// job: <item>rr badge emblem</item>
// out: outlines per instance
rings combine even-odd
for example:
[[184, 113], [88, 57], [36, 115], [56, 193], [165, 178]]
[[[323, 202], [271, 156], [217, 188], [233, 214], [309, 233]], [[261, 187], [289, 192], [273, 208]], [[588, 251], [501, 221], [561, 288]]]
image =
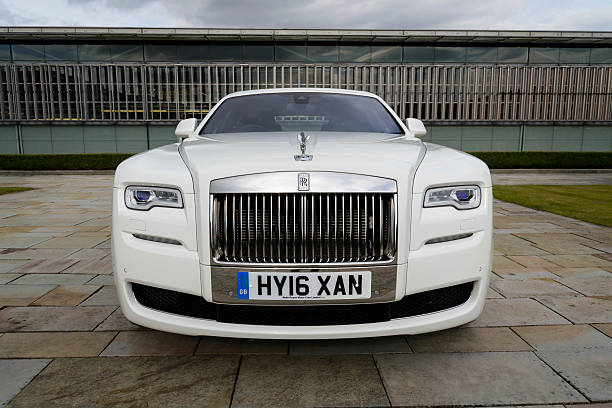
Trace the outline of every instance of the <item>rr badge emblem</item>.
[[299, 173], [298, 176], [298, 191], [309, 191], [310, 189], [310, 182], [309, 173]]

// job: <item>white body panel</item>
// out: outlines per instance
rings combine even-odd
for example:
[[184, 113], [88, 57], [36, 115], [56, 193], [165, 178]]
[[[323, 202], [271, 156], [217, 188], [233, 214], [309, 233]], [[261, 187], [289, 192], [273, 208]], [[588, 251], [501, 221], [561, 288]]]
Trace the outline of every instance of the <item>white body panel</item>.
[[[315, 157], [312, 161], [293, 160], [301, 150], [294, 132], [256, 133], [197, 136], [204, 122], [181, 144], [170, 145], [137, 155], [123, 162], [116, 170], [113, 199], [113, 261], [117, 288], [123, 312], [129, 320], [147, 327], [184, 334], [263, 338], [329, 338], [422, 333], [452, 327], [469, 322], [479, 315], [483, 307], [491, 264], [492, 238], [492, 195], [490, 174], [486, 165], [474, 157], [452, 149], [425, 143], [414, 137], [385, 103], [406, 134], [401, 136], [361, 133], [311, 132], [307, 152]], [[223, 323], [162, 312], [145, 307], [137, 302], [130, 286], [134, 283], [200, 296], [212, 303], [210, 224], [210, 184], [212, 180], [241, 175], [277, 172], [337, 172], [382, 177], [395, 180], [397, 184], [397, 250], [394, 261], [397, 267], [395, 301], [407, 295], [473, 281], [474, 289], [468, 301], [459, 306], [439, 312], [375, 323], [329, 326], [277, 326]], [[153, 208], [148, 211], [137, 211], [126, 208], [123, 196], [126, 186], [176, 187], [183, 194], [184, 208]], [[424, 193], [428, 188], [454, 185], [478, 185], [483, 193], [480, 207], [469, 210], [458, 210], [452, 207], [423, 208]], [[300, 91], [345, 93], [374, 96], [356, 91], [286, 89], [254, 91], [258, 93]], [[458, 234], [473, 234], [463, 239], [426, 245], [428, 240]], [[180, 246], [135, 238], [133, 233], [178, 241]], [[245, 92], [227, 96], [236, 98]], [[212, 115], [223, 100], [206, 117]]]

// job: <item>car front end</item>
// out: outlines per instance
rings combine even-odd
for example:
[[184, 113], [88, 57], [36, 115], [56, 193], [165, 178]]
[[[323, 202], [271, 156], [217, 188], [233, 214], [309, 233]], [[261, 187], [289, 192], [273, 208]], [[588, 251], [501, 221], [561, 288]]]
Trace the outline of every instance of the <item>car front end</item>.
[[[492, 192], [489, 171], [483, 162], [462, 152], [422, 142], [409, 131], [384, 102], [370, 94], [340, 90], [262, 90], [229, 96], [228, 100], [252, 95], [292, 95], [291, 109], [306, 109], [303, 105], [314, 104], [319, 94], [350, 95], [373, 99], [384, 107], [404, 134], [326, 130], [329, 115], [274, 115], [275, 127], [279, 122], [283, 127], [273, 132], [260, 131], [261, 122], [252, 122], [230, 133], [207, 132], [205, 120], [185, 142], [148, 151], [124, 161], [117, 170], [113, 190], [112, 250], [115, 279], [123, 314], [132, 322], [155, 329], [183, 334], [255, 338], [314, 339], [414, 334], [450, 328], [470, 322], [481, 313], [488, 286], [492, 246]], [[292, 131], [296, 121], [307, 121], [318, 130]]]

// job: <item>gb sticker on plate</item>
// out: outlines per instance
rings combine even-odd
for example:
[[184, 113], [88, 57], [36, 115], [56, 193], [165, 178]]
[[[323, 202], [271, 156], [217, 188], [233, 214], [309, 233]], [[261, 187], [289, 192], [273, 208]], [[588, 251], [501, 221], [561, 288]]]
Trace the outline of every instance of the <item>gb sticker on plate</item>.
[[237, 294], [239, 299], [249, 299], [249, 272], [237, 272]]

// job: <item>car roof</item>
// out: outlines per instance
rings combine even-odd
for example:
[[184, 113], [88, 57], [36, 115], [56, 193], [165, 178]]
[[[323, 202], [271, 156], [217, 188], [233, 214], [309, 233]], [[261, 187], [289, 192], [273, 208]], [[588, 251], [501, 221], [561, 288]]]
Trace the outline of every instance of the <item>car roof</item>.
[[293, 93], [297, 92], [310, 93], [335, 93], [364, 96], [376, 98], [378, 99], [378, 96], [369, 92], [335, 88], [307, 88], [301, 87], [299, 88], [274, 88], [244, 91], [240, 91], [229, 94], [225, 97], [236, 97], [241, 96], [262, 94], [281, 93]]

